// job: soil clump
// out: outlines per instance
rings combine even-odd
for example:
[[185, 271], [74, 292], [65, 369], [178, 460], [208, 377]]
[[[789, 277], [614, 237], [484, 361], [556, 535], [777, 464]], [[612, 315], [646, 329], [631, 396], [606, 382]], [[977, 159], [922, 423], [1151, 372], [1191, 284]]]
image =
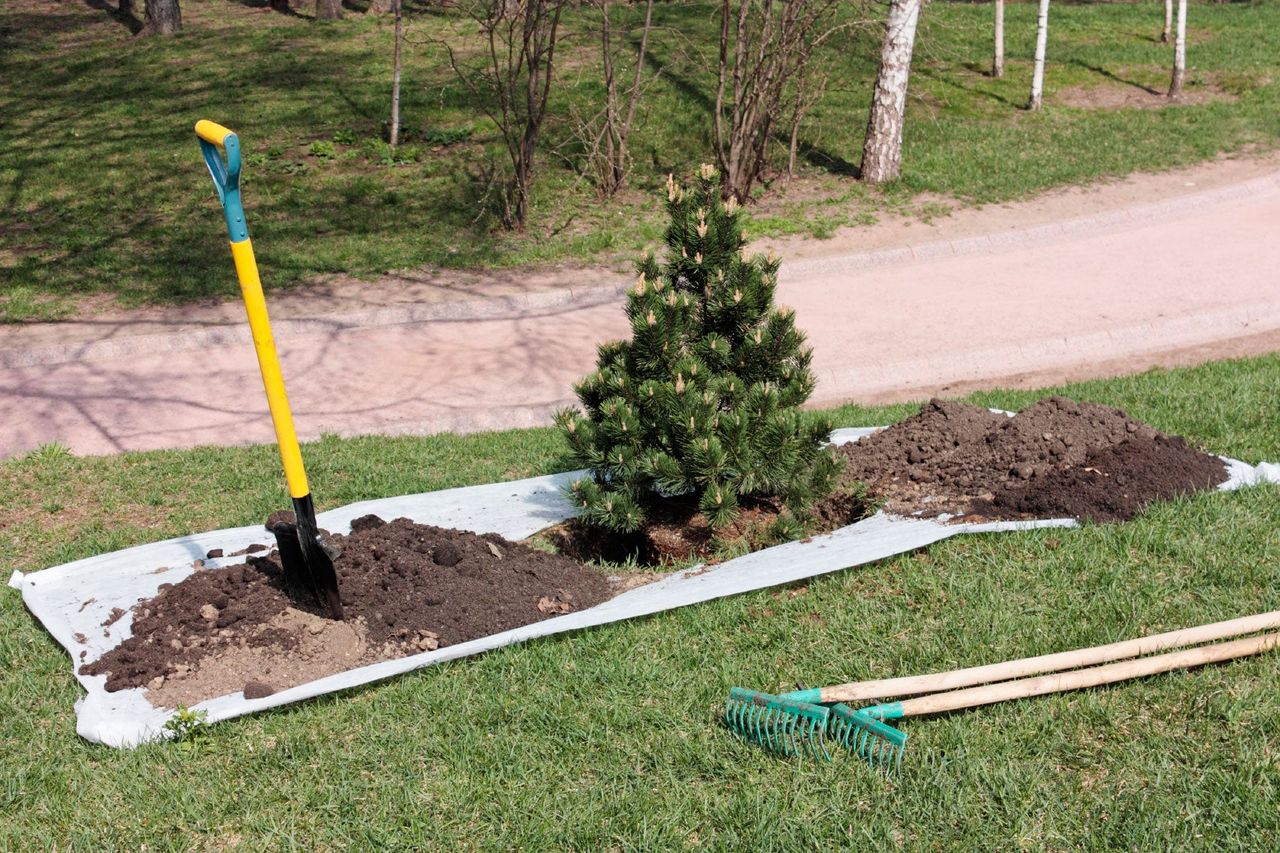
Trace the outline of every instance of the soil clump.
[[1151, 501], [1211, 488], [1228, 478], [1223, 461], [1191, 447], [1181, 438], [1168, 436], [1112, 407], [1054, 396], [1033, 404], [1012, 417], [958, 401], [929, 400], [916, 415], [882, 431], [837, 449], [847, 463], [841, 482], [866, 482], [872, 494], [885, 500], [885, 508], [895, 514], [922, 517], [945, 515], [1002, 519], [1073, 517], [1099, 522], [1132, 519]]
[[336, 672], [451, 645], [592, 606], [612, 595], [604, 574], [567, 557], [542, 552], [493, 534], [481, 535], [417, 524], [402, 518], [387, 523], [374, 515], [353, 520], [351, 534], [329, 537], [342, 553], [335, 561], [346, 620], [329, 620], [307, 591], [288, 588], [276, 552], [225, 568], [200, 570], [133, 607], [132, 637], [80, 670], [86, 674], [107, 674], [107, 691], [145, 686], [154, 705], [171, 708], [238, 691], [258, 698]]

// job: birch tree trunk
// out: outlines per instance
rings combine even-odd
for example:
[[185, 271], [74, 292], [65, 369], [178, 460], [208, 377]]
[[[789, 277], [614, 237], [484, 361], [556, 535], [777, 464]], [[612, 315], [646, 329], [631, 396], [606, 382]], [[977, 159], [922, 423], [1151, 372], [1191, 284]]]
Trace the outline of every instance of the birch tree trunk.
[[180, 10], [178, 0], [146, 0], [144, 16], [145, 20], [140, 35], [164, 35], [173, 34], [181, 30], [182, 26]]
[[1002, 78], [1004, 74], [1004, 0], [995, 0], [994, 49], [992, 72], [992, 76], [996, 78]]
[[400, 99], [402, 30], [402, 6], [403, 0], [392, 0], [394, 16], [394, 39], [391, 111], [389, 135], [389, 144], [393, 152], [398, 144], [400, 125]]
[[874, 89], [863, 154], [860, 176], [866, 182], [876, 184], [896, 179], [900, 171], [904, 115], [910, 67], [918, 19], [922, 0], [891, 0], [880, 63]]
[[1162, 44], [1169, 41], [1171, 33], [1173, 16], [1173, 0], [1164, 0], [1164, 24], [1160, 40]]
[[1185, 74], [1186, 58], [1186, 32], [1187, 0], [1178, 0], [1173, 72], [1168, 96], [1172, 101], [1181, 98]]
[[1047, 43], [1047, 34], [1050, 0], [1039, 0], [1039, 6], [1037, 24], [1037, 37], [1034, 64], [1033, 79], [1028, 109], [1033, 111], [1041, 108], [1043, 100], [1043, 90], [1044, 72]]

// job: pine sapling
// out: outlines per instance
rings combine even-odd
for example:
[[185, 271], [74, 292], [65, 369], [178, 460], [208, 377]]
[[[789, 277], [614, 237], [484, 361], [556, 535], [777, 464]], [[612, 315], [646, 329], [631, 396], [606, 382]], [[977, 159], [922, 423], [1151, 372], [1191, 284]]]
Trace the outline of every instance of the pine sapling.
[[574, 386], [583, 410], [562, 410], [556, 419], [579, 462], [591, 471], [570, 488], [587, 524], [619, 532], [633, 532], [643, 527], [651, 511], [663, 501], [694, 500], [714, 528], [733, 522], [744, 497], [779, 497], [793, 514], [801, 514], [832, 489], [839, 466], [825, 444], [832, 425], [828, 419], [800, 411], [814, 387], [810, 353], [790, 311], [773, 307], [779, 258], [747, 255], [737, 199], [721, 200], [716, 170], [704, 164], [693, 189], [687, 190], [668, 177], [666, 262], [648, 254], [638, 265], [638, 278], [626, 301], [632, 339], [606, 343], [599, 348], [597, 369]]

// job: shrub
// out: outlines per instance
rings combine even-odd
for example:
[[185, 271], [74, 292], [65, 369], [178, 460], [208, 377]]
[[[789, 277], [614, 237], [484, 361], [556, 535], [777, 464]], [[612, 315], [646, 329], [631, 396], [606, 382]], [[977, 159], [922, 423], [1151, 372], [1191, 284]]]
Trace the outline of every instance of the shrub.
[[668, 178], [667, 260], [662, 264], [649, 255], [638, 264], [639, 279], [629, 294], [626, 310], [633, 338], [600, 346], [597, 369], [574, 387], [584, 410], [562, 410], [556, 419], [579, 463], [589, 468], [591, 475], [572, 484], [571, 493], [587, 523], [623, 533], [640, 529], [657, 502], [694, 499], [714, 528], [733, 521], [742, 498], [750, 496], [777, 496], [796, 515], [832, 489], [839, 466], [824, 444], [832, 426], [826, 418], [801, 413], [800, 406], [812, 393], [811, 353], [794, 324], [794, 313], [773, 308], [779, 259], [746, 255], [736, 199], [722, 203], [715, 169], [703, 165], [694, 189], [687, 191]]

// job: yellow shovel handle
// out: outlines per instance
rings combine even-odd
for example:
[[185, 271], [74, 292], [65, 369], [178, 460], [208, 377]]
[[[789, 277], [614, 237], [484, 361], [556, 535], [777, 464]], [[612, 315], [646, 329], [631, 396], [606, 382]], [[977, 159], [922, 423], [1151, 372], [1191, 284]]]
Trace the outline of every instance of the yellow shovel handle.
[[246, 309], [287, 483], [292, 498], [302, 498], [309, 494], [309, 488], [271, 329], [257, 265], [250, 240], [246, 239], [240, 242], [231, 242], [230, 246]]

